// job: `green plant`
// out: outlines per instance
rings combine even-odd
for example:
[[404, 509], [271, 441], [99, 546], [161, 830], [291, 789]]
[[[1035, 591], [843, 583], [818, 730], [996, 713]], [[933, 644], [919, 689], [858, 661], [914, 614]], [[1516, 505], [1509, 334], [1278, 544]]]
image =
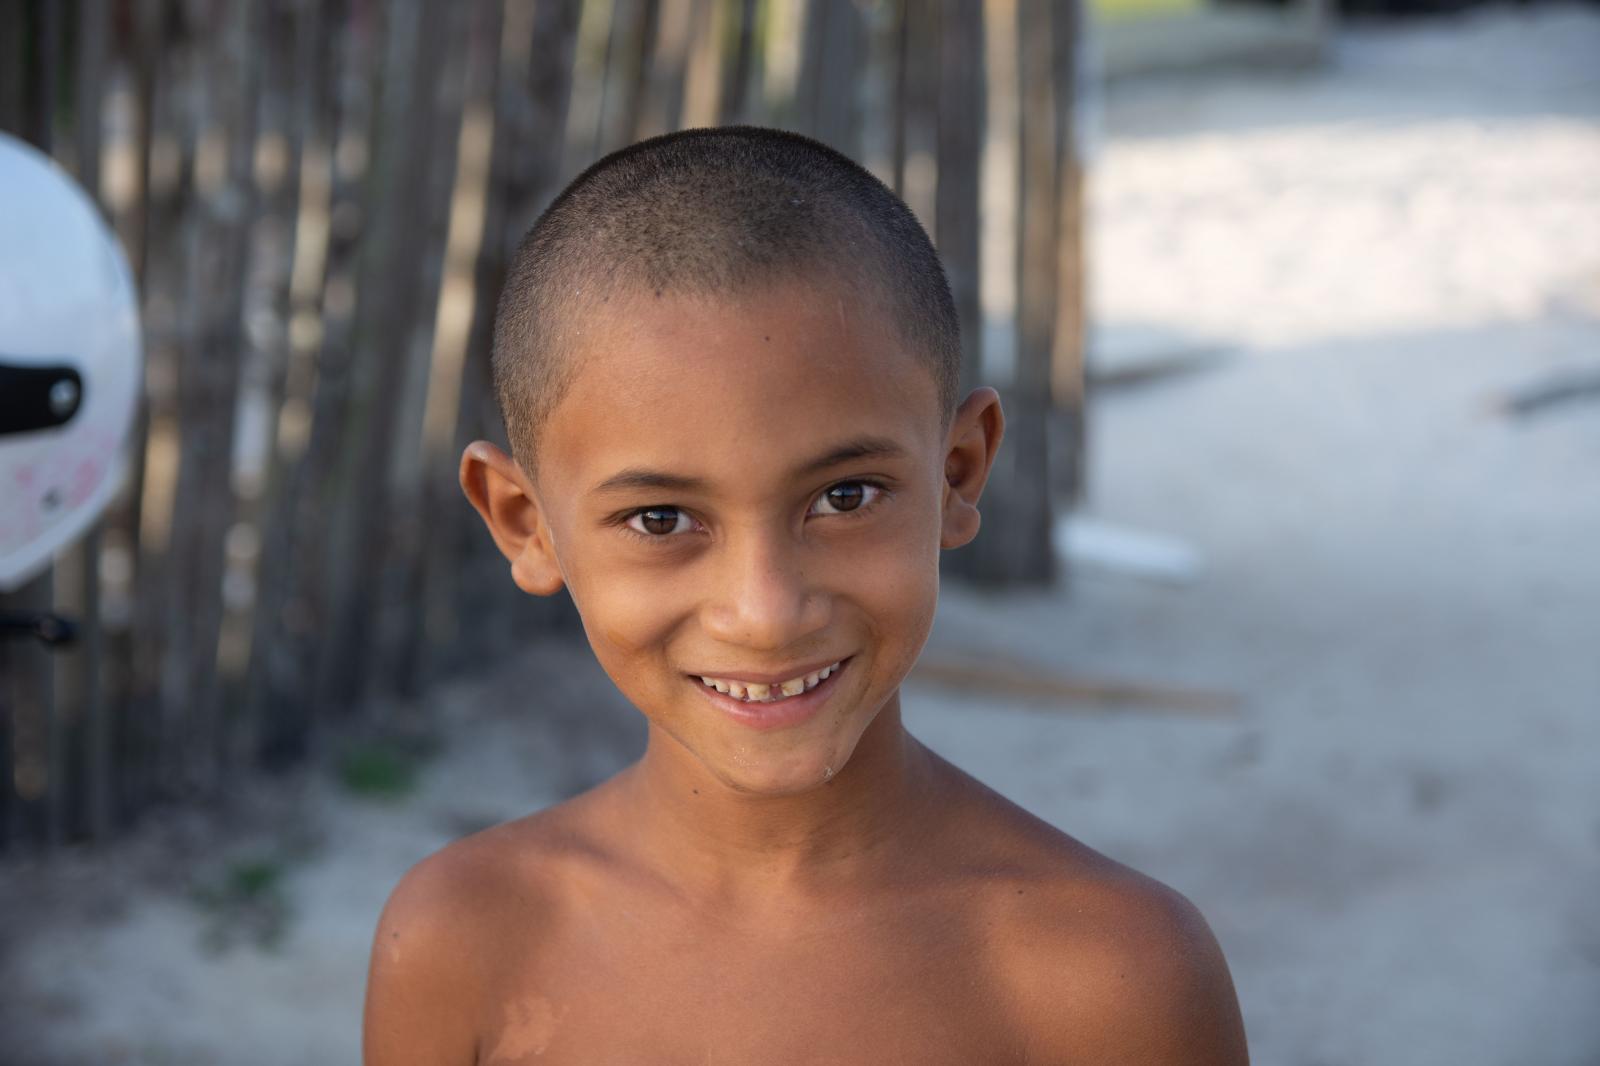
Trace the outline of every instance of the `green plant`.
[[226, 863], [221, 870], [197, 884], [192, 894], [194, 900], [208, 915], [202, 934], [202, 945], [215, 952], [226, 951], [238, 938], [249, 938], [259, 949], [272, 950], [281, 944], [289, 923], [291, 907], [285, 884], [286, 863], [280, 856], [270, 854], [236, 858]]
[[344, 786], [357, 794], [385, 799], [396, 799], [407, 795], [415, 788], [417, 779], [417, 756], [393, 744], [381, 742], [366, 742], [350, 747], [338, 761], [338, 776]]

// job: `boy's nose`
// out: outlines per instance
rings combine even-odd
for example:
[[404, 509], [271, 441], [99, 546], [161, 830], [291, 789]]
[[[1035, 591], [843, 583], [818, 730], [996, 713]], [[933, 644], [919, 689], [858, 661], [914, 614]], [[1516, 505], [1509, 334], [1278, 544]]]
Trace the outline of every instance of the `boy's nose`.
[[822, 589], [806, 577], [802, 547], [783, 537], [751, 532], [726, 544], [721, 561], [722, 571], [702, 617], [709, 635], [728, 644], [761, 651], [776, 651], [788, 648], [826, 628], [829, 618], [828, 598]]

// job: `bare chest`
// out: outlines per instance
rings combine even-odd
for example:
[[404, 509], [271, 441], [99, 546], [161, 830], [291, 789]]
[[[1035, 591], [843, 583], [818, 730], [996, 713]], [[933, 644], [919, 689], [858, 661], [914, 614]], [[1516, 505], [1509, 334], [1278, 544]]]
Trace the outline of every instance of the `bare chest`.
[[910, 925], [888, 927], [875, 934], [853, 929], [780, 941], [642, 933], [626, 940], [594, 935], [566, 937], [511, 967], [484, 1013], [478, 1062], [484, 1066], [579, 1063], [725, 1064], [958, 1064], [1018, 1062], [1006, 999], [985, 962], [986, 952], [963, 932]]

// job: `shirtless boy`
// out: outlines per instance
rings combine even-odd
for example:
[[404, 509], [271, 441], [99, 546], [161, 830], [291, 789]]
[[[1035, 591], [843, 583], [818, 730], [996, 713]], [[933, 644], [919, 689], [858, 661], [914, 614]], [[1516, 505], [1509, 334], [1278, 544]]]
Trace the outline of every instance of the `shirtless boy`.
[[561, 195], [519, 248], [498, 312], [493, 368], [513, 455], [475, 441], [461, 461], [461, 483], [526, 593], [571, 593], [599, 664], [648, 721], [648, 749], [634, 765], [574, 800], [458, 840], [416, 865], [393, 892], [375, 932], [364, 1024], [366, 1066], [594, 1064], [1112, 1064], [1230, 1066], [1247, 1062], [1243, 1030], [1227, 966], [1204, 920], [1184, 898], [1029, 815], [929, 751], [905, 730], [899, 690], [931, 629], [941, 552], [974, 539], [978, 498], [1004, 433], [1000, 401], [985, 387], [960, 400], [957, 319], [935, 251], [907, 208], [864, 170], [813, 141], [773, 131], [737, 127], [657, 137], [600, 161]]

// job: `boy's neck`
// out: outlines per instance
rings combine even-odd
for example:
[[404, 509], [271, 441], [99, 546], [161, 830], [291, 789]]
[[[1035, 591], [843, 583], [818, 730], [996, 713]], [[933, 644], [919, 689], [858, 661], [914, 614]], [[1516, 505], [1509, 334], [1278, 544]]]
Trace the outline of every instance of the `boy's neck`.
[[619, 781], [632, 824], [630, 833], [650, 863], [683, 891], [717, 897], [737, 906], [738, 901], [825, 895], [834, 887], [875, 873], [891, 875], [895, 866], [914, 851], [915, 829], [929, 818], [937, 758], [904, 730], [897, 691], [869, 725], [844, 768], [825, 784], [798, 794], [768, 797], [736, 791], [712, 776], [693, 754], [664, 732], [652, 727], [646, 753]]

